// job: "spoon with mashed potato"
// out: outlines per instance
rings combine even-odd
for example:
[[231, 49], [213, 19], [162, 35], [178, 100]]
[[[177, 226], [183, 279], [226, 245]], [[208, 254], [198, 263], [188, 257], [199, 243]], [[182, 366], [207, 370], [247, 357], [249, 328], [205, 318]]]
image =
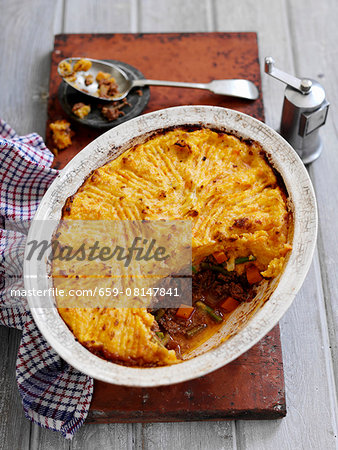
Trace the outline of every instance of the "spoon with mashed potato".
[[58, 73], [69, 85], [85, 94], [98, 98], [102, 100], [115, 101], [125, 98], [132, 89], [151, 85], [200, 89], [208, 90], [215, 94], [241, 98], [252, 100], [256, 100], [259, 96], [259, 91], [253, 82], [243, 79], [236, 79], [214, 80], [208, 83], [192, 83], [172, 81], [152, 80], [143, 79], [133, 80], [129, 79], [125, 72], [116, 65], [103, 61], [86, 58], [67, 58], [60, 62], [58, 66]]

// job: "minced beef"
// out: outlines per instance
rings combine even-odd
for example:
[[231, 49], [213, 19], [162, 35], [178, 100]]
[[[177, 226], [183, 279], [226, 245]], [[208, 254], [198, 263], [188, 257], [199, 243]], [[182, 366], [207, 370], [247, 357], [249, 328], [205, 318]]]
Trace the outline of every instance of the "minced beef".
[[[239, 276], [236, 271], [228, 272], [222, 266], [217, 264], [213, 258], [209, 257], [203, 263], [200, 270], [192, 275], [192, 305], [194, 306], [198, 300], [213, 308], [219, 317], [223, 317], [224, 312], [220, 306], [225, 299], [230, 296], [240, 302], [247, 302], [253, 299], [255, 295], [255, 286], [251, 286], [247, 281], [245, 274]], [[208, 327], [215, 326], [215, 322], [209, 314], [202, 310], [196, 307], [190, 317], [186, 320], [177, 316], [177, 308], [167, 308], [160, 318], [157, 320], [160, 330], [168, 335], [169, 339], [166, 345], [168, 349], [175, 349], [178, 356], [182, 353], [189, 349], [191, 341], [187, 332], [195, 327], [202, 325], [201, 330]]]

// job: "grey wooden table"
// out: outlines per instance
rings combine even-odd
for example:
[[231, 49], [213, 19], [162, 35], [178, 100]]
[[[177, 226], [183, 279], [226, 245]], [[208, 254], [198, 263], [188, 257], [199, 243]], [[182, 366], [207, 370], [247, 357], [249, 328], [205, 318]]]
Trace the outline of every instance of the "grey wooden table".
[[[71, 441], [65, 441], [60, 435], [31, 424], [24, 418], [15, 381], [15, 360], [20, 333], [0, 326], [0, 449], [149, 449], [313, 449], [324, 450], [336, 448], [337, 440], [338, 317], [338, 203], [337, 199], [338, 185], [337, 115], [338, 91], [336, 86], [338, 69], [338, 0], [202, 0], [0, 0], [0, 116], [6, 120], [21, 134], [37, 131], [44, 136], [45, 128], [50, 56], [53, 45], [53, 35], [57, 33], [102, 32], [257, 31], [259, 38], [259, 49], [261, 62], [266, 55], [273, 55], [281, 68], [296, 74], [319, 79], [325, 87], [331, 106], [327, 125], [322, 130], [325, 148], [321, 158], [312, 165], [309, 170], [317, 194], [320, 222], [317, 248], [311, 269], [304, 284], [293, 305], [281, 321], [281, 330], [287, 394], [287, 416], [284, 420], [268, 421], [200, 422], [165, 424], [120, 424], [84, 426]], [[263, 75], [266, 122], [274, 128], [278, 128], [284, 88], [276, 81]]]

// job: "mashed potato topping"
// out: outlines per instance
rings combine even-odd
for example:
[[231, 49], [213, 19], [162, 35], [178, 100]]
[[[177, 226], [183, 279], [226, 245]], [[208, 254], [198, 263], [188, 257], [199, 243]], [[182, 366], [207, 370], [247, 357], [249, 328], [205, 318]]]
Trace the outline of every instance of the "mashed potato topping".
[[[156, 220], [188, 219], [192, 221], [192, 248], [193, 264], [197, 269], [201, 262], [210, 255], [222, 255], [220, 260], [229, 272], [235, 271], [240, 277], [249, 265], [254, 265], [263, 277], [274, 278], [282, 271], [286, 257], [291, 248], [291, 215], [288, 209], [286, 194], [260, 145], [256, 142], [246, 141], [229, 134], [213, 131], [207, 128], [189, 129], [178, 128], [155, 135], [144, 143], [131, 148], [114, 160], [94, 171], [74, 196], [68, 199], [63, 210], [63, 219]], [[140, 365], [159, 365], [170, 364], [178, 361], [173, 350], [169, 350], [153, 338], [156, 323], [153, 315], [145, 309], [83, 308], [59, 308], [60, 314], [80, 342], [94, 352], [99, 352], [103, 357], [128, 364], [132, 361]], [[236, 264], [236, 260], [247, 257], [246, 263]]]

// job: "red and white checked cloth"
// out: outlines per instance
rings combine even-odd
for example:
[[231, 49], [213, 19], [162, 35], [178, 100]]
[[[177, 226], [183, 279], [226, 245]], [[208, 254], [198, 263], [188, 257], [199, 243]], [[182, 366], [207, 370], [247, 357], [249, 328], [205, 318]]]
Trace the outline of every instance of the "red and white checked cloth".
[[16, 375], [18, 387], [22, 400], [24, 411], [27, 418], [43, 427], [60, 432], [67, 438], [71, 438], [83, 423], [88, 413], [93, 391], [93, 379], [77, 371], [60, 358], [41, 335], [34, 322], [25, 299], [11, 297], [10, 289], [23, 289], [22, 272], [25, 242], [29, 221], [33, 218], [42, 197], [58, 172], [50, 167], [53, 161], [53, 155], [46, 147], [41, 137], [35, 133], [21, 137], [0, 118], [0, 324], [22, 330], [22, 337], [17, 358]]

